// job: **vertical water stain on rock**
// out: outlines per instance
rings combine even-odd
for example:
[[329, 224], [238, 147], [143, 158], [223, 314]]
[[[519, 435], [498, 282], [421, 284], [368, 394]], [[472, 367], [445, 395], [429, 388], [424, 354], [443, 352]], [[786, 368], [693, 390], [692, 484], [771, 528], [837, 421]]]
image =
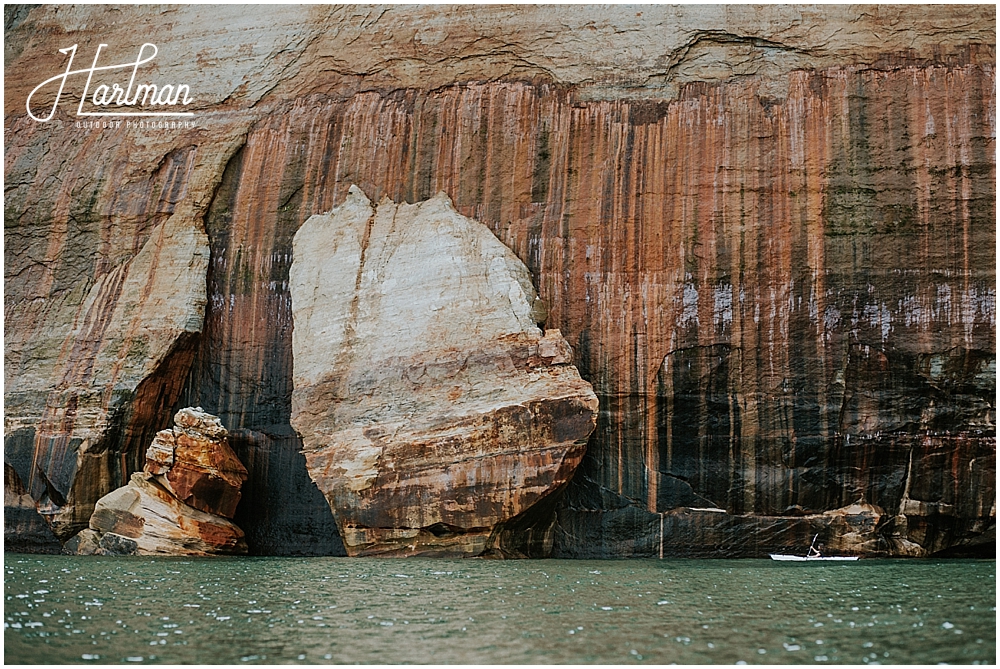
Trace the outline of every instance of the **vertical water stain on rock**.
[[29, 495], [13, 467], [5, 462], [4, 467], [4, 515], [5, 519], [4, 546], [5, 551], [35, 553], [60, 553], [61, 544], [45, 521], [38, 513], [34, 499]]

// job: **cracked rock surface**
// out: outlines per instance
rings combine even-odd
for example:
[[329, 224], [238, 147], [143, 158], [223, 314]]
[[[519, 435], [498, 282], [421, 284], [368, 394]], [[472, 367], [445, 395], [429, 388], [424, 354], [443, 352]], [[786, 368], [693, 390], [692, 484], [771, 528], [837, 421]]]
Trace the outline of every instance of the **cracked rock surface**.
[[[558, 331], [541, 332], [535, 322], [538, 300], [526, 267], [484, 225], [458, 214], [445, 194], [410, 206], [383, 199], [376, 209], [359, 188], [350, 188], [346, 201], [327, 215], [312, 216], [296, 233], [290, 277], [293, 321], [293, 367], [292, 424], [301, 435], [309, 474], [329, 501], [349, 555], [547, 555], [551, 549], [553, 509], [538, 510], [549, 496], [568, 482], [582, 456], [596, 417], [597, 397], [571, 364], [572, 351]], [[510, 523], [537, 514], [526, 529], [513, 530]]]

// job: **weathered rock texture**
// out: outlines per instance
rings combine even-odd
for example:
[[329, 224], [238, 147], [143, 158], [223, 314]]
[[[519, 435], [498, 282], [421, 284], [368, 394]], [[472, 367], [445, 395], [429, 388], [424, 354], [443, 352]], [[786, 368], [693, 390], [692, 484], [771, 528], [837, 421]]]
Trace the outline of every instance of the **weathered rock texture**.
[[[596, 420], [597, 398], [572, 364], [572, 352], [558, 331], [541, 332], [536, 323], [546, 317], [525, 265], [482, 224], [457, 213], [445, 193], [418, 205], [396, 204], [385, 198], [375, 210], [361, 189], [350, 188], [346, 201], [327, 215], [311, 216], [295, 234], [289, 280], [293, 320], [293, 365], [292, 424], [302, 437], [308, 472], [329, 501], [349, 555], [547, 555], [551, 550], [554, 512], [545, 499], [566, 485], [579, 463]], [[510, 531], [511, 522], [532, 516], [530, 532]]]
[[[5, 171], [6, 457], [44, 512], [95, 500], [141, 466], [142, 449], [178, 406], [200, 405], [222, 418], [250, 475], [237, 519], [253, 552], [340, 552], [325, 499], [309, 481], [291, 416], [291, 321], [288, 282], [292, 237], [305, 220], [340, 203], [353, 182], [375, 199], [416, 202], [446, 191], [459, 212], [484, 223], [524, 261], [550, 311], [546, 326], [561, 331], [575, 351], [575, 364], [601, 398], [598, 426], [559, 510], [554, 549], [557, 555], [752, 555], [839, 537], [829, 518], [866, 518], [858, 549], [896, 555], [992, 550], [995, 544], [995, 6], [818, 6], [468, 7], [262, 7], [249, 14], [227, 6], [5, 8]], [[134, 350], [135, 378], [78, 415], [71, 408], [104, 382], [82, 380], [64, 370], [109, 369], [59, 361], [93, 360], [98, 338], [73, 334], [120, 302], [102, 287], [89, 321], [84, 298], [134, 264], [166, 225], [197, 233], [203, 223], [209, 241], [208, 300], [198, 341], [178, 337], [174, 357]], [[58, 49], [79, 42], [84, 62], [102, 41], [117, 62], [129, 60], [147, 40], [160, 45], [155, 78], [190, 84], [198, 127], [171, 131], [75, 129], [70, 97], [51, 123], [38, 124], [24, 116], [27, 92], [66, 65]], [[54, 524], [64, 537], [90, 514]], [[92, 416], [115, 416], [105, 429]]]
[[[180, 378], [172, 375], [191, 361], [190, 336], [200, 330], [204, 315], [205, 294], [204, 277], [209, 257], [205, 233], [181, 216], [154, 227], [135, 255], [99, 272], [81, 265], [94, 263], [94, 248], [68, 229], [20, 230], [29, 236], [12, 235], [15, 276], [8, 274], [5, 348], [5, 454], [24, 480], [41, 513], [48, 517], [54, 532], [64, 540], [86, 525], [95, 501], [127, 473], [124, 458], [162, 411], [168, 411], [180, 390]], [[71, 213], [64, 222], [74, 223]]]
[[175, 415], [175, 428], [158, 432], [146, 453], [145, 471], [153, 475], [164, 488], [187, 505], [205, 512], [233, 518], [241, 496], [240, 489], [248, 476], [247, 471], [227, 443], [228, 433], [218, 418], [204, 412], [200, 407], [183, 409]]
[[147, 451], [144, 471], [132, 474], [129, 483], [98, 500], [88, 528], [66, 543], [69, 551], [82, 554], [130, 555], [194, 555], [239, 554], [248, 552], [243, 531], [230, 521], [240, 498], [240, 487], [247, 477], [246, 471], [226, 442], [227, 432], [217, 417], [204, 413], [200, 408], [184, 408], [175, 415], [175, 428], [159, 432]]
[[36, 553], [60, 553], [61, 545], [45, 521], [38, 512], [33, 498], [28, 494], [14, 469], [8, 464], [4, 462], [4, 516], [5, 520], [4, 537], [4, 551]]

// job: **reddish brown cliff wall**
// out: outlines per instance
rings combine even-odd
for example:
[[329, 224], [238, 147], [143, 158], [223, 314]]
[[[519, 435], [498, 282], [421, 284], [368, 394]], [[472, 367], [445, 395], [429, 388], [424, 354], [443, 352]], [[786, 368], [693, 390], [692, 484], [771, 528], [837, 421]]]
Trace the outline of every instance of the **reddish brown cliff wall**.
[[[848, 8], [785, 17], [787, 9], [726, 11], [726, 30], [699, 29], [697, 13], [670, 18], [658, 7], [641, 16], [596, 16], [588, 52], [584, 16], [539, 42], [537, 10], [499, 10], [496, 26], [424, 9], [407, 18], [393, 11], [364, 20], [337, 15], [311, 18], [342, 32], [295, 39], [297, 58], [278, 67], [249, 49], [246, 77], [230, 62], [228, 80], [212, 88], [198, 130], [143, 137], [124, 131], [85, 133], [33, 126], [10, 102], [35, 76], [7, 85], [7, 375], [13, 373], [12, 342], [66, 339], [65, 318], [32, 321], [33, 308], [79, 308], [79, 276], [95, 282], [136, 252], [175, 197], [209, 236], [208, 301], [191, 368], [175, 406], [198, 405], [220, 416], [250, 474], [237, 517], [253, 552], [339, 551], [332, 518], [306, 476], [298, 438], [288, 424], [291, 362], [288, 274], [293, 234], [307, 217], [339, 205], [352, 183], [376, 199], [418, 201], [444, 189], [461, 213], [485, 222], [527, 264], [549, 309], [548, 327], [559, 328], [576, 350], [576, 364], [601, 398], [601, 415], [588, 452], [560, 507], [555, 547], [559, 555], [753, 554], [802, 543], [814, 531], [863, 537], [841, 548], [914, 555], [993, 541], [995, 504], [995, 22], [992, 8], [939, 8], [892, 20], [885, 7], [855, 16], [853, 45], [829, 34]], [[6, 456], [26, 482], [39, 447], [8, 430]], [[276, 48], [282, 28], [260, 20], [246, 30]], [[21, 30], [55, 20], [32, 12]], [[24, 395], [8, 398], [8, 406], [44, 402]], [[628, 39], [610, 28], [634, 27]]]
[[[737, 514], [777, 516], [820, 512], [861, 500], [895, 512], [902, 493], [900, 474], [917, 433], [969, 434], [951, 443], [961, 459], [980, 461], [991, 453], [994, 286], [992, 74], [977, 65], [903, 68], [879, 72], [845, 69], [793, 75], [786, 101], [761, 100], [752, 84], [694, 88], [675, 103], [577, 103], [563, 90], [524, 84], [467, 85], [433, 93], [362, 94], [342, 102], [316, 101], [270, 117], [253, 130], [231, 170], [237, 174], [222, 245], [215, 246], [211, 322], [225, 328], [210, 345], [243, 359], [226, 397], [272, 392], [281, 387], [255, 370], [286, 369], [289, 323], [285, 290], [291, 233], [307, 216], [333, 208], [353, 182], [376, 194], [416, 201], [444, 189], [462, 212], [484, 221], [531, 267], [550, 310], [548, 324], [567, 333], [581, 367], [602, 396], [604, 424], [586, 457], [589, 466], [562, 513], [569, 527], [602, 506], [590, 486], [648, 512], [667, 512], [678, 506], [718, 507]], [[957, 496], [969, 480], [959, 471], [918, 498], [930, 501]], [[991, 499], [992, 485], [984, 479], [979, 494]]]

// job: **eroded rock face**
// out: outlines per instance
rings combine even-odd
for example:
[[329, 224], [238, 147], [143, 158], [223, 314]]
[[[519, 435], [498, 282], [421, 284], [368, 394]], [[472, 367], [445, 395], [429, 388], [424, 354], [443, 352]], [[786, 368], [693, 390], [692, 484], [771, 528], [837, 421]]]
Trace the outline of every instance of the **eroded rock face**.
[[[7, 309], [8, 328], [5, 339], [5, 458], [17, 470], [39, 510], [63, 542], [86, 525], [97, 499], [118, 485], [125, 475], [123, 459], [131, 460], [149, 425], [158, 423], [176, 399], [193, 355], [192, 343], [204, 320], [205, 278], [209, 254], [207, 238], [200, 224], [185, 216], [174, 216], [156, 227], [134, 255], [93, 275], [81, 274], [82, 265], [70, 270], [72, 254], [54, 264], [63, 268], [59, 273], [44, 272], [34, 282], [8, 282]], [[36, 252], [32, 234], [12, 236], [11, 243], [26, 256]], [[76, 244], [80, 241], [48, 237], [51, 243]]]
[[247, 550], [243, 531], [225, 517], [200, 511], [181, 502], [156, 481], [155, 477], [145, 472], [136, 472], [132, 477], [128, 485], [112, 492], [98, 501], [88, 529], [82, 532], [66, 544], [67, 550], [80, 554], [131, 555], [190, 555], [245, 554]]
[[240, 497], [240, 487], [247, 477], [246, 470], [226, 443], [227, 432], [217, 417], [207, 414], [199, 408], [184, 408], [176, 414], [174, 429], [159, 432], [148, 450], [145, 470], [133, 474], [129, 483], [98, 500], [88, 528], [67, 542], [66, 549], [77, 554], [155, 554], [188, 555], [237, 554], [248, 552], [243, 531], [230, 521]]
[[4, 537], [4, 550], [11, 552], [44, 553], [59, 553], [62, 546], [37, 510], [35, 502], [25, 489], [15, 470], [5, 462], [4, 467], [4, 516], [5, 520]]
[[175, 428], [158, 433], [146, 453], [145, 471], [156, 476], [156, 481], [187, 505], [205, 512], [232, 518], [240, 499], [240, 490], [248, 475], [246, 470], [228, 444], [226, 438], [228, 434], [218, 418], [204, 412], [199, 407], [182, 409], [175, 415]]
[[[886, 554], [939, 554], [995, 544], [996, 8], [990, 5], [861, 6], [733, 5], [614, 7], [259, 7], [250, 14], [234, 6], [118, 7], [112, 23], [101, 6], [11, 6], [5, 32], [5, 458], [62, 538], [87, 524], [94, 501], [142, 468], [144, 450], [178, 407], [198, 405], [221, 417], [250, 475], [237, 516], [252, 549], [264, 553], [335, 554], [342, 549], [325, 499], [308, 477], [299, 437], [291, 427], [292, 329], [288, 275], [294, 234], [304, 221], [342, 201], [353, 182], [373, 197], [415, 202], [446, 191], [459, 212], [486, 224], [527, 266], [550, 311], [545, 327], [559, 329], [575, 351], [574, 362], [600, 397], [599, 425], [558, 511], [554, 555], [576, 556], [751, 555], [806, 546], [829, 512], [863, 503], [882, 510], [873, 545]], [[156, 76], [192, 86], [196, 126], [162, 133], [75, 129], [74, 105], [63, 104], [50, 124], [25, 117], [25, 96], [43, 79], [63, 70], [68, 34], [81, 45], [107, 43], [106, 57], [125, 63], [146, 40], [160, 45]], [[152, 339], [139, 318], [124, 349], [96, 335], [111, 312], [122, 271], [140, 277], [139, 251], [181, 238], [173, 230], [201, 231], [202, 221], [212, 250], [203, 331]], [[99, 339], [126, 364], [88, 366]], [[31, 532], [31, 513], [6, 516], [10, 533]], [[182, 295], [151, 279], [143, 299]], [[114, 383], [86, 381], [87, 374], [118, 369]], [[100, 299], [82, 308], [96, 285]]]
[[[571, 349], [558, 331], [541, 332], [536, 324], [542, 309], [525, 266], [481, 224], [458, 214], [445, 194], [412, 206], [384, 200], [375, 209], [360, 189], [352, 187], [345, 202], [329, 214], [311, 217], [296, 234], [290, 280], [293, 320], [294, 382], [292, 424], [303, 437], [308, 471], [333, 508], [349, 555], [460, 555], [546, 553], [552, 542], [543, 530], [533, 541], [503, 533], [504, 524], [530, 511], [570, 479], [596, 421], [597, 397], [571, 364]], [[553, 521], [551, 513], [537, 522], [548, 528]]]

